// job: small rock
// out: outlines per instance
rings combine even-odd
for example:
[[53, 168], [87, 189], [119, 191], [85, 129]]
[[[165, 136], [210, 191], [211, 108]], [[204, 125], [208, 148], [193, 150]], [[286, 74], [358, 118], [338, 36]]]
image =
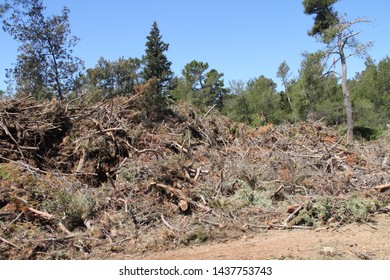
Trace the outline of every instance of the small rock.
[[328, 256], [334, 256], [335, 254], [335, 249], [332, 247], [323, 247], [322, 252], [324, 254]]

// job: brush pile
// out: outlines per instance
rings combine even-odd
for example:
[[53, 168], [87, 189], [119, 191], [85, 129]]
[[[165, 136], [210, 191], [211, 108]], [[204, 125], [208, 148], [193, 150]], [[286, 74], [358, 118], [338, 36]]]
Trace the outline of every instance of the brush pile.
[[371, 215], [386, 208], [389, 198], [390, 169], [389, 146], [384, 140], [368, 143], [348, 143], [334, 130], [317, 123], [286, 124], [278, 126], [269, 125], [255, 129], [234, 122], [214, 112], [199, 115], [190, 107], [176, 105], [151, 118], [145, 114], [139, 102], [133, 97], [121, 97], [91, 105], [59, 102], [55, 100], [42, 102], [27, 98], [0, 101], [0, 259], [60, 259], [135, 258], [147, 250], [158, 250], [215, 240], [234, 238], [244, 231], [256, 231], [273, 228], [311, 228], [335, 218], [340, 224], [366, 219]]

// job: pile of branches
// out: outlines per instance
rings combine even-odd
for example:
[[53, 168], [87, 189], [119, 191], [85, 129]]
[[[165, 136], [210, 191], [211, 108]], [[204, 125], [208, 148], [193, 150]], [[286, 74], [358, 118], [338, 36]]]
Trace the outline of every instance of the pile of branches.
[[303, 123], [294, 125], [267, 126], [251, 131], [247, 136], [246, 145], [249, 149], [248, 157], [261, 162], [263, 158], [267, 158], [269, 172], [273, 171], [276, 177], [283, 185], [301, 188], [305, 189], [306, 193], [321, 195], [337, 195], [353, 190], [369, 189], [389, 182], [389, 171], [390, 163], [388, 159], [390, 152], [383, 142], [379, 141], [369, 143], [359, 142], [348, 144], [343, 136], [339, 135], [334, 129], [326, 127], [319, 123]]
[[[297, 220], [298, 214], [309, 210], [314, 213], [312, 204], [321, 196], [339, 197], [354, 192], [367, 192], [388, 193], [390, 179], [389, 150], [380, 142], [348, 144], [335, 130], [318, 123], [305, 123], [276, 126], [269, 125], [255, 129], [233, 122], [211, 110], [200, 115], [190, 107], [176, 106], [159, 112], [152, 120], [143, 109], [137, 95], [130, 97], [121, 97], [89, 105], [56, 101], [39, 102], [29, 98], [0, 101], [0, 212], [1, 236], [0, 252], [8, 258], [79, 258], [86, 253], [92, 258], [108, 254], [126, 242], [133, 242], [131, 255], [148, 248], [168, 248], [213, 239], [232, 237], [246, 230], [313, 226]], [[68, 255], [59, 255], [59, 249], [71, 248]], [[31, 238], [24, 238], [28, 231]]]
[[47, 159], [57, 155], [58, 151], [58, 147], [64, 137], [69, 133], [72, 128], [72, 123], [67, 112], [67, 108], [55, 100], [52, 102], [38, 102], [30, 97], [22, 98], [24, 99], [5, 100], [0, 101], [0, 151], [1, 161], [7, 160], [22, 160], [39, 168], [45, 168]]

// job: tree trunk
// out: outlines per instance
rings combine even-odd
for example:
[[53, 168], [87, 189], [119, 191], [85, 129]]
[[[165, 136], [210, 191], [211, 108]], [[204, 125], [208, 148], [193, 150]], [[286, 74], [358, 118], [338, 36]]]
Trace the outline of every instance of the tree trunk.
[[350, 93], [347, 84], [347, 68], [346, 59], [343, 48], [343, 43], [339, 41], [339, 49], [340, 59], [342, 67], [342, 88], [344, 104], [346, 110], [347, 118], [347, 142], [349, 143], [353, 141], [353, 130], [354, 126], [353, 115], [353, 111], [352, 104], [350, 98]]

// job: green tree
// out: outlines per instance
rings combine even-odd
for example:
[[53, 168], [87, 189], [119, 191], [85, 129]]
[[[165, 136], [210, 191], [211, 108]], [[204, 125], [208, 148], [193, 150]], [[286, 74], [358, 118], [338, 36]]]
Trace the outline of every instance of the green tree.
[[245, 82], [241, 81], [234, 80], [229, 82], [229, 87], [228, 92], [230, 93], [226, 95], [224, 99], [224, 107], [223, 105], [222, 113], [232, 119], [239, 122], [244, 122], [248, 124], [252, 124], [252, 114], [250, 110], [249, 101], [249, 94], [246, 87]]
[[[304, 9], [304, 13], [308, 15], [315, 15], [314, 24], [309, 34], [310, 36], [314, 36], [320, 41], [326, 44], [327, 49], [326, 52], [328, 56], [337, 55], [331, 66], [334, 66], [339, 60], [341, 64], [341, 69], [343, 99], [347, 117], [347, 138], [349, 141], [353, 139], [353, 129], [354, 125], [353, 114], [353, 110], [350, 96], [350, 92], [347, 83], [347, 58], [356, 55], [363, 55], [371, 44], [372, 43], [360, 44], [356, 38], [360, 32], [353, 32], [352, 27], [358, 23], [369, 22], [368, 20], [358, 18], [350, 22], [336, 12], [333, 7], [337, 0], [304, 0], [303, 3]], [[348, 55], [347, 48], [351, 51]]]
[[345, 111], [343, 110], [342, 99], [342, 94], [336, 76], [332, 74], [326, 75], [322, 75], [325, 69], [324, 64], [325, 57], [323, 52], [317, 52], [315, 53], [304, 53], [299, 72], [298, 79], [290, 85], [292, 103], [293, 107], [293, 111], [296, 119], [305, 120], [310, 119], [315, 120], [324, 119], [328, 125], [337, 124], [344, 121], [344, 117]]
[[277, 93], [276, 89], [277, 85], [272, 79], [267, 78], [262, 75], [258, 79], [254, 80], [248, 82], [247, 91], [248, 89], [248, 97], [249, 109], [252, 115], [252, 124], [257, 125], [267, 123], [278, 123], [280, 120], [280, 97]]
[[290, 69], [286, 61], [284, 61], [279, 65], [277, 73], [277, 77], [280, 78], [281, 81], [284, 88], [284, 95], [285, 95], [288, 102], [290, 108], [292, 109], [292, 105], [290, 97], [288, 92], [289, 78], [290, 74], [289, 71]]
[[141, 84], [140, 70], [141, 72], [141, 60], [137, 58], [130, 58], [126, 59], [122, 57], [117, 60], [112, 62], [101, 57], [98, 61], [97, 65], [93, 68], [87, 69], [86, 82], [89, 87], [89, 91], [95, 96], [94, 100], [98, 100], [105, 98], [117, 96], [132, 95], [134, 91], [134, 86]]
[[61, 15], [46, 17], [44, 15], [45, 8], [40, 0], [31, 0], [20, 6], [17, 0], [12, 7], [12, 13], [9, 19], [3, 21], [4, 24], [3, 29], [11, 35], [16, 40], [22, 43], [18, 50], [19, 52], [15, 68], [7, 72], [13, 76], [16, 82], [18, 92], [31, 93], [37, 97], [47, 96], [47, 94], [55, 94], [59, 99], [63, 99], [66, 95], [70, 93], [74, 85], [75, 79], [83, 68], [83, 63], [79, 58], [72, 56], [73, 48], [77, 43], [79, 39], [71, 35], [70, 26], [68, 19], [69, 15], [69, 9], [64, 7]]
[[173, 77], [173, 73], [171, 70], [171, 63], [165, 54], [168, 50], [169, 44], [162, 41], [162, 35], [161, 35], [158, 27], [157, 22], [154, 22], [150, 33], [147, 37], [146, 47], [144, 59], [144, 63], [145, 65], [141, 75], [145, 82], [151, 79], [157, 79], [156, 90], [157, 90], [156, 94], [166, 95], [170, 88], [170, 84]]
[[187, 64], [186, 64], [182, 72], [184, 79], [184, 84], [181, 88], [182, 92], [180, 94], [184, 99], [190, 102], [202, 110], [210, 106], [215, 106], [221, 110], [223, 106], [223, 99], [226, 93], [226, 89], [224, 87], [223, 74], [214, 69], [208, 70], [209, 66], [208, 63], [200, 62], [194, 60]]
[[356, 75], [354, 80], [350, 81], [351, 92], [353, 93], [353, 97], [352, 101], [354, 106], [355, 111], [354, 115], [358, 126], [374, 128], [385, 127], [390, 118], [390, 109], [388, 104], [390, 104], [390, 80], [389, 76], [390, 70], [390, 60], [387, 56], [376, 65], [372, 59], [368, 59], [365, 63], [366, 67], [364, 71]]
[[165, 54], [168, 50], [169, 44], [162, 41], [162, 36], [155, 21], [147, 38], [145, 54], [143, 58], [144, 66], [141, 76], [147, 86], [147, 90], [143, 95], [142, 102], [147, 117], [149, 118], [159, 114], [167, 105], [167, 100], [168, 94], [172, 89], [173, 72], [171, 70], [171, 63]]
[[134, 91], [134, 87], [140, 84], [142, 80], [140, 76], [141, 66], [141, 60], [137, 58], [130, 58], [126, 59], [121, 57], [114, 63], [113, 67], [113, 71], [115, 82], [115, 95], [125, 96], [126, 95], [132, 95]]

